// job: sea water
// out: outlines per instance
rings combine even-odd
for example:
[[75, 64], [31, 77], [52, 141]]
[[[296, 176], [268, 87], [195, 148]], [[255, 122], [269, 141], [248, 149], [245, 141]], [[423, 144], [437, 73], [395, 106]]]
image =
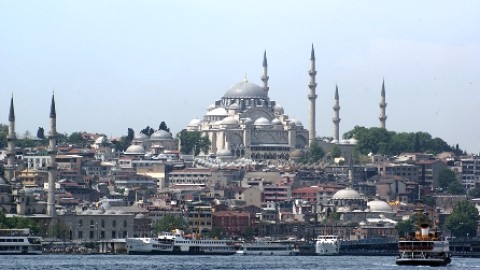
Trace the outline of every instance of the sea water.
[[[238, 269], [279, 270], [301, 270], [338, 269], [371, 270], [400, 269], [404, 270], [429, 268], [431, 267], [397, 266], [395, 262], [395, 257], [387, 256], [377, 256], [373, 257], [365, 256], [235, 256], [176, 256], [160, 255], [156, 256], [116, 255], [63, 255], [50, 254], [46, 255], [23, 255], [19, 256], [5, 255], [0, 256], [0, 270], [72, 270], [76, 269], [95, 270], [193, 270], [234, 270]], [[480, 258], [453, 258], [452, 263], [440, 269], [480, 269]]]

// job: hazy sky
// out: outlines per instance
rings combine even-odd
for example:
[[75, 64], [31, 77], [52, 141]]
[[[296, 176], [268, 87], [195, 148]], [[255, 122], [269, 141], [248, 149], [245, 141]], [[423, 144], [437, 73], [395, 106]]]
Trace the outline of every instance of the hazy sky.
[[317, 136], [333, 136], [332, 111], [335, 83], [339, 88], [340, 99], [341, 135], [357, 125], [368, 127], [378, 126], [381, 79], [385, 78], [387, 101], [387, 129], [398, 132], [426, 131], [452, 145], [458, 143], [462, 149], [479, 154], [480, 127], [478, 120], [480, 105], [480, 1], [292, 1], [225, 1], [120, 1], [22, 1], [0, 0], [0, 123], [8, 123], [8, 109], [10, 98], [14, 94], [17, 134], [22, 135], [28, 130], [35, 135], [39, 126], [48, 129], [50, 99], [53, 90], [56, 98], [58, 131], [64, 133], [82, 131], [103, 133], [114, 137], [126, 135], [128, 127], [138, 132], [148, 125], [157, 129], [161, 121], [165, 121], [175, 135], [192, 119], [203, 117], [208, 106], [220, 98], [234, 84], [243, 80], [245, 73], [251, 82], [261, 85], [263, 51], [268, 51], [270, 98], [283, 106], [287, 115], [300, 119], [308, 128], [308, 73], [311, 44], [315, 47], [317, 71]]

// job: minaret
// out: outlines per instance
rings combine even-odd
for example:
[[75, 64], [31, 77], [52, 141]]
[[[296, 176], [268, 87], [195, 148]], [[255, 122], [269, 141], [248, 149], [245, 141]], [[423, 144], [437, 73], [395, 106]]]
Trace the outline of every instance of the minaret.
[[339, 141], [339, 124], [341, 120], [340, 116], [339, 118], [339, 113], [340, 107], [339, 103], [338, 84], [336, 87], [335, 95], [334, 100], [335, 98], [335, 102], [333, 108], [334, 112], [334, 116], [332, 120], [334, 125], [334, 135], [333, 133], [334, 140]]
[[380, 107], [380, 114], [379, 118], [380, 122], [380, 127], [384, 129], [386, 129], [386, 120], [387, 118], [386, 113], [386, 109], [387, 105], [385, 97], [385, 92], [384, 79], [382, 83], [381, 97], [381, 101], [379, 105]]
[[9, 182], [14, 178], [15, 174], [15, 142], [16, 138], [15, 131], [15, 118], [14, 107], [13, 94], [11, 98], [9, 117], [8, 116], [9, 124], [8, 128], [7, 145], [7, 165], [5, 168], [5, 177], [8, 182]]
[[312, 144], [315, 140], [316, 135], [315, 126], [315, 117], [316, 113], [315, 109], [316, 101], [317, 96], [315, 92], [317, 84], [316, 85], [315, 78], [316, 74], [315, 65], [315, 61], [314, 48], [312, 43], [312, 45], [311, 54], [309, 76], [310, 74], [310, 82], [308, 86], [310, 91], [308, 96], [309, 102], [309, 145], [313, 145]]
[[56, 113], [54, 95], [52, 95], [50, 115], [50, 123], [49, 142], [48, 153], [50, 156], [50, 163], [48, 167], [48, 191], [47, 210], [47, 214], [51, 217], [56, 217], [55, 200], [55, 181], [57, 174], [56, 162], [55, 160], [57, 151], [56, 144], [56, 138], [57, 134], [56, 129]]
[[266, 50], [264, 51], [263, 66], [263, 74], [261, 78], [261, 79], [263, 83], [263, 87], [267, 94], [268, 97], [269, 86], [268, 88], [268, 82], [269, 78], [268, 73], [268, 67], [266, 54]]

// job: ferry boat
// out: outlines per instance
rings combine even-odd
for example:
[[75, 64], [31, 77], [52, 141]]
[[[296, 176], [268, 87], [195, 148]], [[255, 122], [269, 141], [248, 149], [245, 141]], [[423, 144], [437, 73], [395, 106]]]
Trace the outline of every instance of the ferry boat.
[[451, 261], [451, 257], [449, 249], [449, 244], [448, 240], [444, 239], [439, 232], [431, 231], [428, 224], [421, 224], [420, 231], [412, 233], [407, 238], [399, 240], [398, 247], [399, 254], [396, 260], [396, 265], [410, 265], [433, 266], [447, 266]]
[[236, 253], [238, 255], [246, 255], [267, 256], [287, 256], [298, 255], [299, 251], [291, 241], [276, 241], [258, 240], [253, 242], [245, 242], [240, 244], [238, 249]]
[[42, 238], [35, 236], [31, 236], [30, 229], [0, 229], [0, 255], [37, 255], [42, 254]]
[[315, 254], [318, 255], [338, 255], [340, 250], [340, 243], [339, 239], [337, 235], [319, 235], [315, 241]]
[[128, 254], [139, 254], [146, 255], [151, 254], [174, 255], [232, 255], [236, 253], [235, 243], [231, 240], [198, 239], [184, 238], [184, 232], [180, 230], [175, 230], [172, 232], [164, 232], [159, 234], [157, 238], [126, 238], [127, 250]]

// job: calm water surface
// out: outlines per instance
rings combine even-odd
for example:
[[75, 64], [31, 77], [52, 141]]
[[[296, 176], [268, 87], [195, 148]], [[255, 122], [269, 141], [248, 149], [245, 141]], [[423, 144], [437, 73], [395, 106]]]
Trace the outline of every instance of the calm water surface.
[[[99, 269], [106, 270], [148, 270], [152, 269], [165, 270], [182, 270], [193, 269], [198, 270], [243, 269], [276, 270], [344, 269], [353, 269], [357, 270], [364, 269], [376, 270], [391, 269], [400, 269], [405, 270], [431, 268], [424, 267], [396, 266], [394, 257], [342, 256], [329, 257], [301, 256], [270, 257], [264, 256], [145, 256], [123, 255], [49, 255], [27, 256], [5, 256], [0, 256], [0, 269], [5, 270], [67, 270], [76, 269], [95, 270]], [[439, 269], [480, 269], [480, 259], [474, 258], [453, 258], [453, 262], [448, 266]]]

